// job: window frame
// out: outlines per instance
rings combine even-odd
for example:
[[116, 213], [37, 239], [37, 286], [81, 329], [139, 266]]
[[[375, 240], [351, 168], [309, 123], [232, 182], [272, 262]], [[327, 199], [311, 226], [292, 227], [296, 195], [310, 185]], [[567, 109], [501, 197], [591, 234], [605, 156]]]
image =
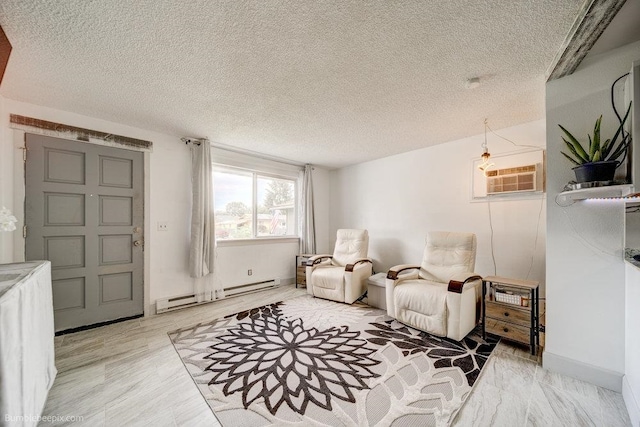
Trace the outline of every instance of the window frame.
[[[218, 172], [235, 174], [240, 175], [250, 175], [252, 179], [252, 204], [251, 211], [252, 224], [251, 237], [241, 238], [230, 238], [224, 239], [214, 238], [217, 244], [224, 242], [245, 242], [255, 240], [284, 240], [299, 239], [298, 221], [299, 207], [299, 193], [300, 175], [297, 176], [267, 172], [259, 169], [252, 169], [216, 163], [212, 164], [212, 174]], [[275, 236], [271, 235], [258, 235], [258, 177], [284, 180], [293, 182], [294, 213], [293, 217], [294, 223], [294, 234], [279, 235]], [[216, 187], [214, 174], [213, 179], [213, 201], [214, 219], [216, 210], [215, 199], [215, 195]]]

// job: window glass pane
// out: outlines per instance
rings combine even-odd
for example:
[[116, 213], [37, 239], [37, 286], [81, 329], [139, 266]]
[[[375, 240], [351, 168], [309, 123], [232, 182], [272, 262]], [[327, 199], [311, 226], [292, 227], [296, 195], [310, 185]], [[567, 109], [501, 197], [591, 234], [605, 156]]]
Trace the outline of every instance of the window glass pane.
[[253, 196], [252, 189], [253, 179], [251, 174], [246, 174], [231, 172], [214, 171], [214, 197], [215, 219], [215, 233], [217, 239], [231, 239], [252, 238], [253, 211]]
[[272, 236], [295, 235], [295, 188], [294, 181], [290, 180], [258, 176], [257, 180], [258, 228], [258, 236]]

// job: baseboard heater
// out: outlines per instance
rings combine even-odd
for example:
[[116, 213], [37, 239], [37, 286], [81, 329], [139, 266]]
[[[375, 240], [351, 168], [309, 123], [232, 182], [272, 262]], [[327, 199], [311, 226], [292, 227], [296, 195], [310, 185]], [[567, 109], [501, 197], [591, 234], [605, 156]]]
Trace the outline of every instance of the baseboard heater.
[[[216, 301], [197, 302], [195, 294], [189, 294], [168, 298], [158, 299], [156, 302], [156, 313], [158, 314], [203, 304]], [[259, 290], [276, 287], [281, 284], [279, 279], [265, 281], [252, 283], [223, 288], [226, 297], [250, 293]]]

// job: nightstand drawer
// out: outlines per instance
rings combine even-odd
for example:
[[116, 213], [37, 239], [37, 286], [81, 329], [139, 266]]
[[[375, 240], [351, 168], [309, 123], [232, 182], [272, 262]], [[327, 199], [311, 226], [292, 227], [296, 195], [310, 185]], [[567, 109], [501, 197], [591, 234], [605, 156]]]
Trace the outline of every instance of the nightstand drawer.
[[529, 328], [531, 324], [531, 312], [528, 310], [509, 307], [505, 304], [496, 303], [492, 301], [486, 301], [486, 316], [495, 319], [524, 326], [524, 327]]
[[515, 341], [527, 344], [530, 344], [530, 329], [513, 324], [488, 318], [486, 320], [486, 332], [506, 338]]
[[296, 281], [297, 284], [304, 285], [306, 284], [306, 267], [304, 266], [298, 266], [297, 268]]

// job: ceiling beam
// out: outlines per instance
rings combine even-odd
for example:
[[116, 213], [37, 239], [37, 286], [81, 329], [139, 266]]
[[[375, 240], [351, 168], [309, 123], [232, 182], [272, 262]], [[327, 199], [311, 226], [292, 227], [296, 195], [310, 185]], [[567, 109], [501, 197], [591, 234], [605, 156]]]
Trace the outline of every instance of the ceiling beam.
[[9, 59], [12, 48], [11, 44], [8, 39], [1, 26], [0, 28], [0, 84], [1, 84]]
[[586, 1], [568, 34], [561, 48], [552, 63], [547, 72], [547, 82], [572, 74], [580, 64], [584, 58], [627, 0], [593, 0]]

